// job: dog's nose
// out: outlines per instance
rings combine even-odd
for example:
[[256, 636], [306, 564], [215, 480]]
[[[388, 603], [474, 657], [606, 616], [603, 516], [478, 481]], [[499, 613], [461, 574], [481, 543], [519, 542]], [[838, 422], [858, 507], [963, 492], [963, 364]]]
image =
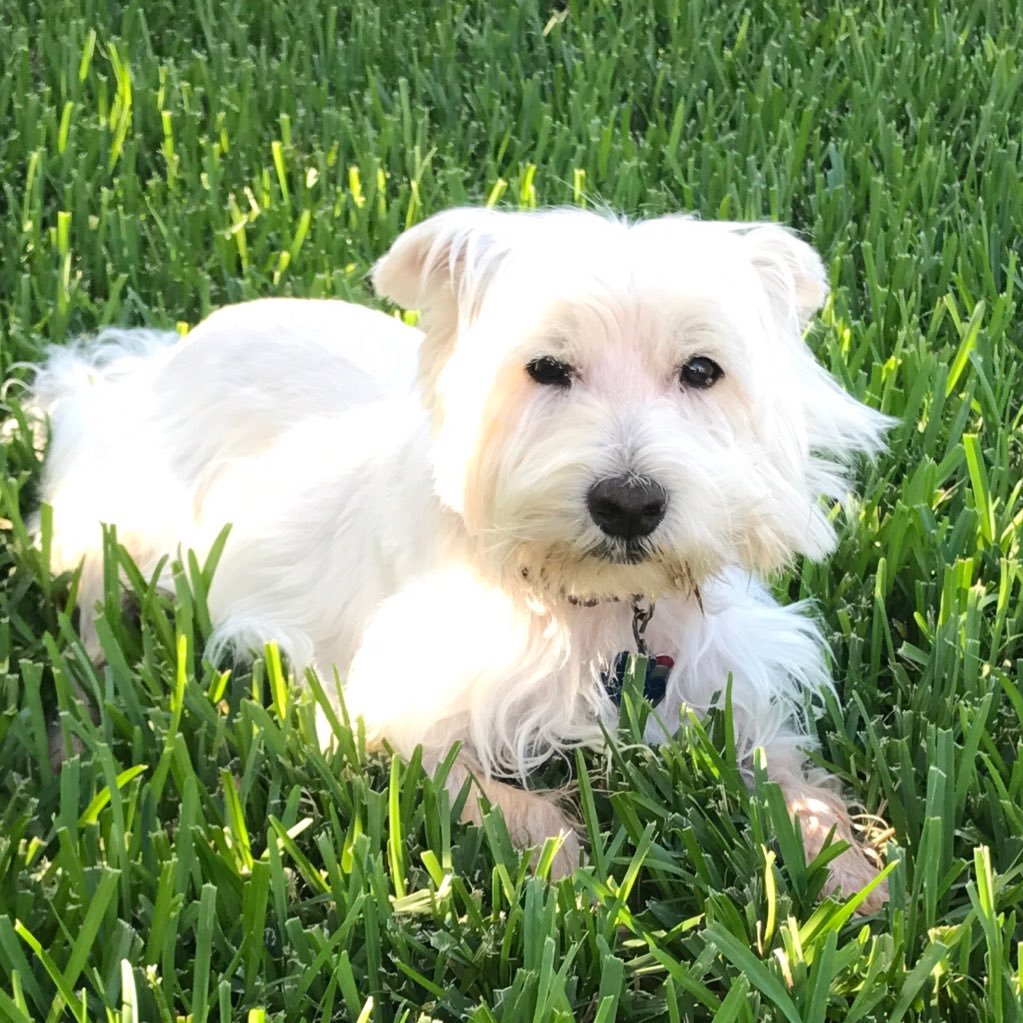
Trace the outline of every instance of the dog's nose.
[[619, 476], [598, 481], [588, 492], [587, 506], [593, 520], [603, 532], [609, 536], [632, 540], [649, 535], [663, 519], [667, 504], [667, 494], [663, 487], [654, 481], [633, 476]]

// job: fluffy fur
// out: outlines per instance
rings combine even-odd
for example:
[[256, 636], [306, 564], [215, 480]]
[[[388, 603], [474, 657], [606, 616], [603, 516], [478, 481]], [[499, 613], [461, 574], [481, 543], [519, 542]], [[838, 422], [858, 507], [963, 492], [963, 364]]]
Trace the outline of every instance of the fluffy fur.
[[[861, 886], [875, 869], [854, 840], [845, 808], [827, 780], [803, 770], [808, 718], [829, 681], [820, 634], [802, 607], [779, 607], [757, 579], [799, 554], [820, 559], [836, 541], [828, 506], [846, 494], [849, 459], [879, 450], [886, 421], [842, 391], [805, 348], [801, 332], [828, 293], [823, 264], [808, 245], [778, 226], [710, 223], [675, 216], [635, 223], [579, 211], [511, 213], [461, 208], [437, 215], [401, 236], [373, 271], [378, 292], [402, 306], [421, 310], [422, 333], [382, 313], [336, 301], [262, 300], [219, 310], [187, 335], [110, 331], [83, 347], [55, 352], [35, 380], [36, 404], [53, 422], [43, 493], [55, 512], [54, 562], [63, 569], [84, 563], [82, 598], [85, 635], [101, 581], [99, 522], [111, 523], [145, 572], [184, 546], [203, 553], [226, 522], [233, 527], [209, 597], [219, 642], [252, 648], [274, 639], [295, 663], [342, 675], [348, 711], [363, 717], [369, 735], [408, 755], [420, 743], [432, 759], [463, 742], [453, 785], [472, 772], [480, 784], [466, 815], [478, 817], [480, 795], [503, 807], [513, 834], [526, 845], [563, 832], [560, 867], [569, 869], [579, 853], [571, 827], [552, 798], [501, 783], [575, 743], [597, 743], [616, 712], [600, 679], [616, 652], [632, 647], [631, 597], [657, 601], [648, 635], [651, 649], [676, 660], [652, 733], [675, 730], [683, 707], [704, 711], [732, 678], [738, 748], [746, 761], [762, 746], [814, 853], [833, 828], [853, 846], [832, 865], [836, 888]], [[666, 492], [667, 511], [654, 532], [632, 547], [604, 534], [588, 510], [587, 493], [596, 481], [618, 476], [657, 481]], [[715, 360], [725, 376], [705, 391], [680, 384], [680, 368], [697, 355]], [[570, 387], [537, 384], [525, 367], [544, 356], [573, 367]], [[403, 650], [405, 671], [378, 671]]]

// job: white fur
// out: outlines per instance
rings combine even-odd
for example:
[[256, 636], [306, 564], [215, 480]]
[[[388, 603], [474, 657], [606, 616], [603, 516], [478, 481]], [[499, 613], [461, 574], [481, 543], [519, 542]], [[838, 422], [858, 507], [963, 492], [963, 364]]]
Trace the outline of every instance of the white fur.
[[[561, 817], [549, 801], [486, 780], [524, 772], [572, 743], [596, 743], [615, 712], [600, 679], [616, 652], [632, 647], [630, 596], [658, 601], [649, 633], [652, 651], [677, 658], [657, 727], [673, 732], [685, 705], [705, 712], [731, 676], [739, 748], [746, 759], [761, 745], [784, 766], [794, 804], [815, 786], [797, 769], [813, 705], [830, 682], [819, 633], [802, 608], [780, 608], [756, 579], [801, 554], [821, 558], [835, 543], [828, 503], [844, 497], [849, 457], [879, 450], [886, 421], [844, 393], [813, 359], [800, 333], [827, 293], [823, 264], [809, 246], [778, 226], [710, 223], [674, 216], [635, 224], [574, 210], [515, 214], [465, 208], [436, 216], [404, 234], [374, 270], [380, 293], [422, 313], [423, 335], [391, 317], [341, 302], [269, 299], [221, 309], [186, 336], [110, 331], [85, 348], [55, 352], [36, 380], [37, 404], [53, 420], [43, 497], [54, 507], [56, 565], [68, 569], [85, 559], [83, 603], [87, 612], [99, 594], [99, 522], [112, 522], [145, 572], [184, 545], [202, 553], [227, 521], [233, 526], [209, 599], [220, 641], [252, 646], [276, 639], [294, 662], [342, 673], [348, 710], [363, 717], [368, 733], [407, 754], [419, 743], [435, 758], [457, 740], [523, 841], [539, 841]], [[667, 516], [649, 539], [648, 558], [630, 565], [594, 554], [604, 538], [586, 510], [586, 492], [596, 480], [620, 473], [657, 479], [668, 494]], [[544, 355], [572, 364], [578, 372], [568, 390], [537, 385], [523, 367]], [[725, 377], [707, 392], [681, 387], [678, 369], [697, 354], [717, 360]]]

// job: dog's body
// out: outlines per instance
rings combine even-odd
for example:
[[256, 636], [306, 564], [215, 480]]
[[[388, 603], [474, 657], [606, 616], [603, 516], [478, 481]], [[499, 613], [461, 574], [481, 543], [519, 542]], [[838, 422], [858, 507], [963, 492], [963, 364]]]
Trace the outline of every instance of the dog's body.
[[[731, 678], [739, 753], [747, 760], [758, 745], [801, 821], [809, 853], [818, 851], [831, 828], [852, 842], [846, 810], [823, 778], [803, 772], [807, 711], [830, 683], [818, 632], [800, 608], [780, 608], [756, 579], [798, 552], [819, 557], [834, 538], [818, 497], [839, 497], [843, 478], [834, 457], [877, 448], [884, 421], [842, 393], [811, 359], [798, 334], [826, 293], [821, 265], [809, 248], [778, 228], [704, 224], [673, 217], [634, 226], [584, 213], [513, 214], [452, 210], [405, 234], [377, 267], [375, 281], [384, 295], [423, 311], [424, 335], [381, 313], [334, 301], [264, 300], [220, 310], [187, 336], [111, 332], [94, 347], [55, 353], [36, 381], [37, 402], [53, 423], [43, 496], [54, 508], [56, 565], [71, 569], [84, 559], [82, 606], [88, 611], [100, 594], [100, 522], [110, 522], [145, 572], [184, 546], [203, 554], [226, 523], [232, 527], [209, 597], [220, 640], [252, 648], [275, 639], [295, 663], [342, 674], [348, 711], [364, 718], [368, 734], [407, 754], [420, 743], [431, 760], [464, 743], [453, 785], [471, 771], [524, 845], [564, 831], [563, 867], [577, 855], [570, 829], [553, 800], [499, 783], [501, 774], [521, 774], [570, 744], [598, 742], [616, 712], [601, 680], [617, 653], [633, 648], [634, 598], [657, 603], [646, 636], [651, 653], [675, 660], [654, 732], [674, 731], [683, 707], [705, 711]], [[834, 883], [846, 889], [865, 884], [874, 869], [855, 845], [834, 864]]]

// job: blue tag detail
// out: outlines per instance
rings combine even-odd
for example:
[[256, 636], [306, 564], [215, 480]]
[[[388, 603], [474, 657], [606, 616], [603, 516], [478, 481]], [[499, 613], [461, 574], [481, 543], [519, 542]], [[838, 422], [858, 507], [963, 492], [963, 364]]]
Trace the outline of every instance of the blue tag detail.
[[[655, 658], [648, 658], [646, 665], [646, 674], [644, 682], [643, 695], [655, 708], [664, 698], [667, 684], [674, 662], [670, 657], [662, 656]], [[616, 705], [620, 705], [629, 659], [631, 655], [627, 650], [617, 654], [609, 671], [604, 673], [602, 678], [605, 689], [611, 699]]]

